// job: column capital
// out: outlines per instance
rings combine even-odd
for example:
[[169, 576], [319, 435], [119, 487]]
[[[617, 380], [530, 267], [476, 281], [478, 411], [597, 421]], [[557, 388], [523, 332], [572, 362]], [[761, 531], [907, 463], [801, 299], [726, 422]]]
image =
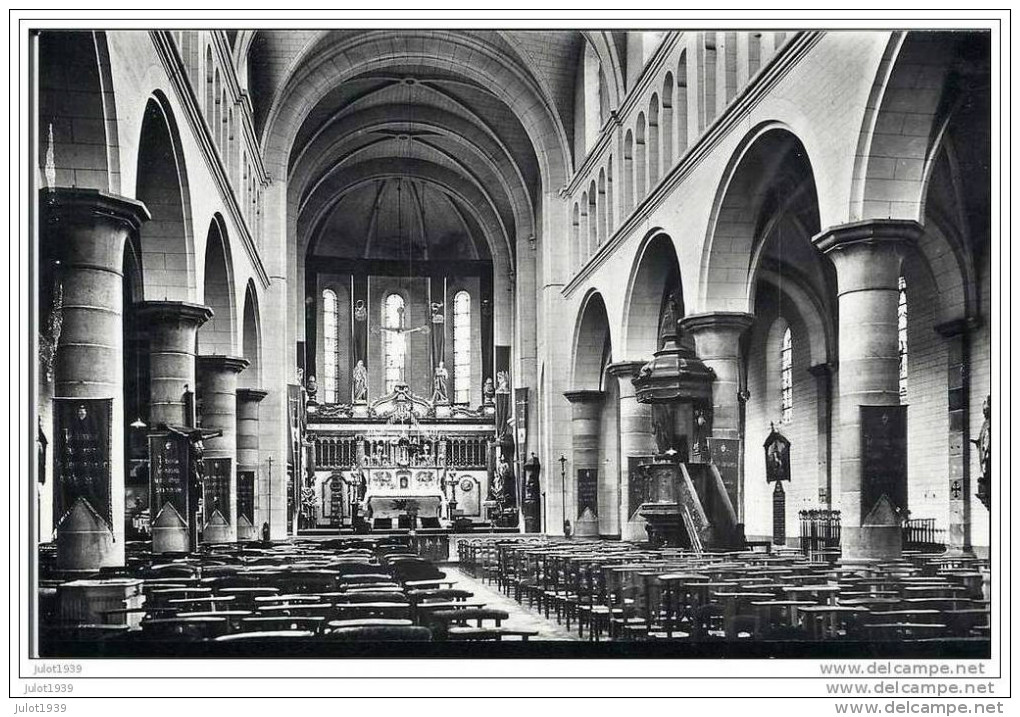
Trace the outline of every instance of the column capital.
[[605, 392], [597, 390], [571, 390], [563, 393], [564, 397], [572, 404], [593, 404], [603, 401], [605, 397]]
[[920, 223], [914, 220], [888, 219], [871, 219], [829, 227], [813, 237], [812, 241], [819, 250], [825, 253], [855, 246], [884, 244], [895, 245], [912, 245], [924, 234], [924, 228]]
[[608, 365], [606, 370], [609, 375], [615, 378], [621, 379], [629, 377], [633, 378], [639, 375], [641, 369], [648, 361], [620, 361]]
[[238, 401], [250, 403], [259, 403], [268, 395], [268, 391], [264, 389], [245, 387], [240, 387], [236, 391]]
[[220, 355], [201, 355], [196, 357], [197, 367], [203, 371], [218, 371], [239, 373], [245, 369], [249, 364], [248, 360], [244, 358], [236, 356]]
[[807, 370], [812, 375], [818, 377], [826, 376], [830, 377], [838, 371], [838, 362], [834, 361], [830, 361], [809, 366]]
[[716, 311], [688, 315], [679, 321], [680, 327], [682, 333], [690, 333], [696, 336], [700, 333], [713, 332], [735, 332], [738, 336], [751, 326], [754, 320], [754, 315], [746, 312]]
[[119, 223], [129, 230], [138, 230], [143, 223], [152, 217], [143, 202], [96, 189], [91, 189], [60, 187], [47, 187], [40, 190], [39, 195], [40, 206], [44, 219], [52, 224], [61, 222], [84, 223], [92, 223], [103, 220]]
[[175, 323], [190, 324], [199, 327], [206, 323], [214, 314], [211, 308], [200, 304], [180, 301], [143, 301], [135, 304], [135, 309], [139, 317], [145, 318], [154, 323], [162, 323], [171, 324]]
[[964, 336], [970, 332], [981, 326], [982, 322], [979, 316], [967, 316], [938, 324], [933, 327], [936, 333], [945, 338], [950, 338], [958, 336]]

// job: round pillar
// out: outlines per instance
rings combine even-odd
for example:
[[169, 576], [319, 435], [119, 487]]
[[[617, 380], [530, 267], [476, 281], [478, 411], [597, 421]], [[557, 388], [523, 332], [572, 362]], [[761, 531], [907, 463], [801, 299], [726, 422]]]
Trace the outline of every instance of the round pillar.
[[138, 304], [137, 309], [140, 320], [147, 323], [150, 339], [150, 398], [149, 421], [152, 426], [164, 425], [185, 426], [189, 424], [189, 417], [185, 415], [185, 391], [196, 387], [195, 360], [196, 330], [214, 315], [210, 308], [202, 305], [175, 301], [146, 301]]
[[571, 501], [563, 497], [567, 505], [574, 506], [573, 510], [568, 511], [567, 517], [574, 525], [574, 536], [598, 536], [598, 507], [597, 492], [595, 504], [590, 512], [586, 513], [580, 501], [584, 498], [583, 491], [580, 487], [582, 472], [594, 472], [596, 491], [598, 484], [599, 452], [600, 446], [601, 418], [604, 395], [602, 391], [578, 390], [563, 393], [572, 406], [572, 432], [573, 478], [569, 483], [573, 495]]
[[[252, 515], [244, 515], [244, 507], [239, 504], [236, 512], [238, 540], [255, 540], [260, 538], [261, 524], [257, 515], [261, 496], [257, 495], [259, 456], [259, 403], [268, 395], [268, 391], [252, 388], [238, 388], [236, 392], [237, 410], [237, 465], [238, 497], [249, 490], [253, 498]], [[250, 486], [241, 484], [250, 480]]]
[[736, 470], [720, 465], [719, 470], [731, 502], [736, 510], [739, 520], [743, 521], [743, 448], [740, 338], [753, 322], [754, 315], [742, 312], [720, 312], [689, 315], [680, 321], [681, 332], [693, 335], [698, 356], [713, 373], [711, 438], [722, 441], [731, 440], [736, 442], [738, 460]]
[[643, 541], [647, 539], [646, 521], [636, 513], [642, 501], [631, 499], [633, 493], [630, 488], [631, 463], [653, 457], [656, 452], [651, 405], [638, 403], [635, 388], [632, 382], [646, 362], [641, 361], [624, 361], [612, 364], [608, 368], [609, 376], [616, 379], [619, 385], [619, 398], [620, 510], [621, 539], [626, 540]]
[[246, 359], [233, 356], [213, 355], [197, 357], [198, 393], [200, 423], [203, 430], [219, 431], [221, 435], [204, 441], [206, 497], [210, 496], [209, 488], [217, 481], [227, 482], [219, 505], [204, 504], [202, 543], [236, 542], [237, 538], [236, 506], [237, 420], [237, 375], [249, 365]]
[[[839, 226], [827, 230], [815, 238], [816, 246], [830, 257], [836, 269], [839, 316], [839, 416], [840, 472], [839, 504], [842, 524], [841, 541], [843, 558], [895, 558], [901, 554], [902, 544], [899, 521], [887, 510], [878, 510], [879, 504], [864, 505], [861, 406], [899, 405], [898, 282], [904, 249], [917, 241], [923, 230], [917, 222], [901, 220], [874, 220]], [[889, 494], [905, 493], [905, 486], [886, 486]], [[884, 480], [906, 480], [906, 475], [893, 477], [890, 473]]]
[[[54, 441], [54, 465], [60, 515], [53, 515], [57, 526], [57, 566], [65, 571], [90, 571], [124, 564], [123, 303], [123, 261], [125, 244], [150, 216], [143, 203], [95, 190], [57, 188], [40, 191], [41, 241], [51, 246], [62, 265], [63, 321], [53, 369], [54, 439], [59, 430], [63, 439]], [[96, 458], [86, 463], [78, 458], [84, 450]]]
[[[150, 217], [146, 207], [137, 201], [96, 190], [51, 188], [40, 191], [41, 240], [53, 247], [62, 264], [63, 315], [61, 336], [54, 363], [54, 464], [60, 514], [54, 516], [57, 527], [57, 566], [66, 571], [90, 571], [124, 564], [124, 488], [125, 466], [123, 346], [123, 264], [126, 241]], [[79, 460], [83, 451], [95, 459]]]

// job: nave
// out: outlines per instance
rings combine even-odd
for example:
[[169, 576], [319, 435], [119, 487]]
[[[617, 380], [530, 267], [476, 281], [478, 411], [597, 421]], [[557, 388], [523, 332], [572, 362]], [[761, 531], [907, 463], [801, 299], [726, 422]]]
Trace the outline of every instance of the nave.
[[73, 581], [62, 580], [51, 556], [43, 555], [40, 602], [42, 654], [110, 657], [171, 652], [179, 656], [294, 655], [346, 656], [370, 648], [373, 655], [508, 655], [524, 643], [543, 643], [529, 656], [595, 654], [622, 656], [750, 656], [823, 653], [885, 655], [934, 653], [962, 657], [988, 650], [991, 618], [987, 560], [910, 551], [896, 561], [839, 561], [838, 556], [779, 549], [705, 553], [616, 541], [573, 540], [544, 536], [460, 536], [447, 559], [432, 546], [427, 559], [421, 555], [424, 543], [404, 534], [207, 546], [189, 555], [153, 557], [140, 542], [129, 547], [127, 566]]

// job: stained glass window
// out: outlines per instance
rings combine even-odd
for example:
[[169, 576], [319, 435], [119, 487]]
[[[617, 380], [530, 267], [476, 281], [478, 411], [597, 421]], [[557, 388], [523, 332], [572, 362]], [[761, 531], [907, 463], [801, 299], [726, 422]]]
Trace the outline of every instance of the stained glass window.
[[780, 354], [781, 364], [781, 422], [788, 423], [792, 420], [793, 396], [792, 387], [793, 367], [792, 344], [792, 335], [790, 327], [784, 331]]
[[901, 402], [905, 401], [907, 396], [908, 376], [907, 307], [906, 284], [904, 277], [900, 276], [898, 280], [898, 346], [899, 368], [899, 394]]
[[406, 344], [403, 321], [405, 306], [403, 298], [398, 294], [390, 294], [385, 300], [383, 308], [383, 338], [385, 393], [391, 393], [399, 383], [403, 383], [405, 366]]
[[457, 293], [454, 299], [453, 343], [454, 357], [454, 369], [455, 403], [466, 404], [471, 401], [471, 299], [467, 291], [462, 291]]
[[338, 301], [336, 293], [329, 289], [325, 289], [322, 294], [323, 302], [323, 323], [324, 353], [322, 371], [322, 378], [323, 402], [328, 403], [338, 403], [338, 375], [339, 353], [338, 330]]

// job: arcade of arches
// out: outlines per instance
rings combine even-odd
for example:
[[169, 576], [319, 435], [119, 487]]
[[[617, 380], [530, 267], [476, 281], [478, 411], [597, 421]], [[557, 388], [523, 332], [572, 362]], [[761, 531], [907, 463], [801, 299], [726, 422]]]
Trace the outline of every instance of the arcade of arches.
[[[154, 551], [184, 551], [194, 539], [214, 544], [304, 534], [407, 530], [526, 532], [633, 540], [796, 542], [804, 515], [840, 515], [844, 558], [898, 555], [906, 519], [953, 552], [987, 551], [991, 532], [979, 435], [991, 386], [990, 40], [983, 33], [881, 32], [287, 30], [47, 31], [38, 35], [39, 369], [39, 536], [66, 570], [123, 565], [126, 539], [151, 538]], [[674, 536], [642, 505], [678, 503], [684, 527]], [[660, 468], [680, 482], [679, 494], [656, 493]], [[782, 439], [778, 482], [763, 445]], [[714, 531], [691, 522], [692, 499]]]

